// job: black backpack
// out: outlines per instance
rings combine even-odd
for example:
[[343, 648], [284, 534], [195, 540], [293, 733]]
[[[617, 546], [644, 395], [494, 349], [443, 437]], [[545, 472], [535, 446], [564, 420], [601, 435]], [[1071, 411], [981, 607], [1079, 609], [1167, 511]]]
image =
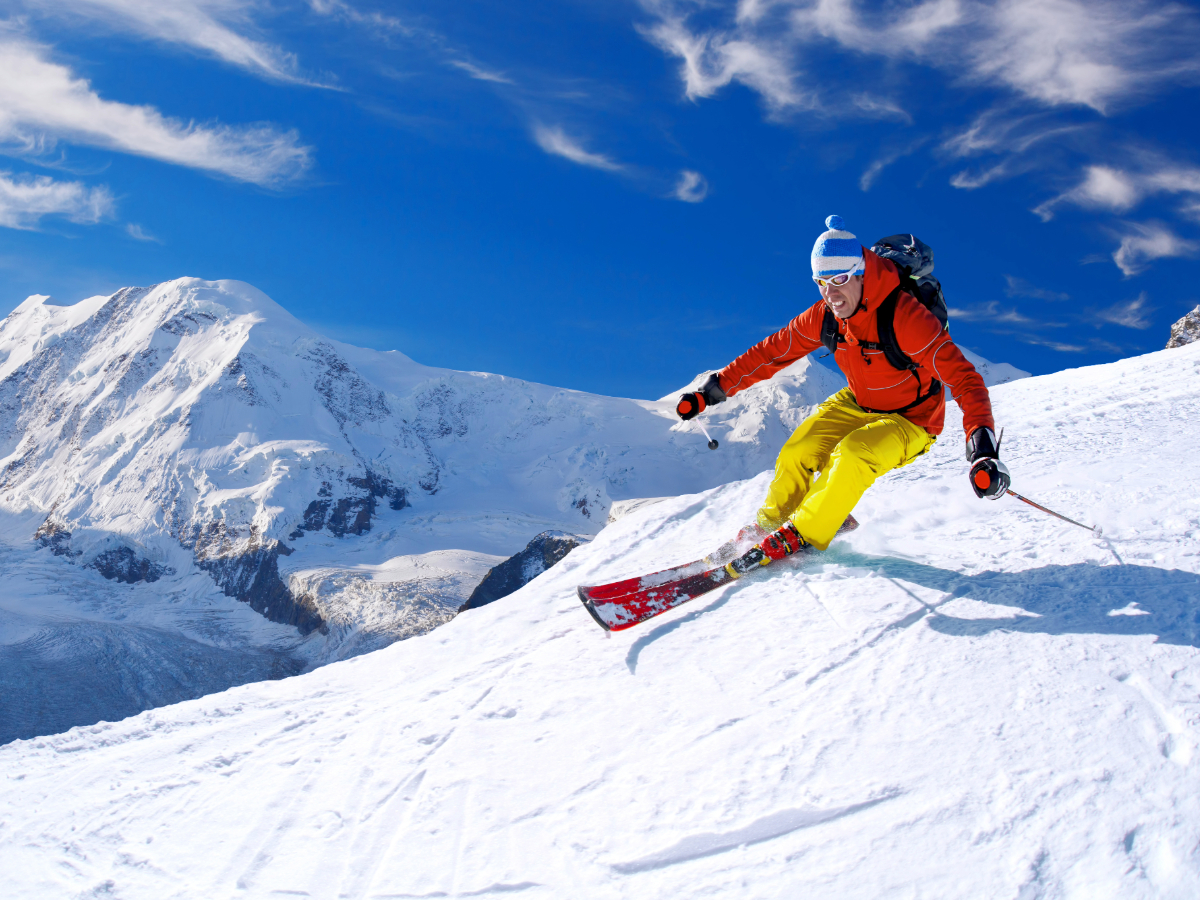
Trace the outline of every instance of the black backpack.
[[[865, 349], [881, 351], [890, 365], [897, 369], [915, 371], [919, 366], [898, 347], [894, 331], [894, 313], [899, 294], [905, 291], [913, 296], [935, 315], [945, 328], [948, 321], [948, 311], [940, 283], [932, 274], [934, 260], [933, 249], [912, 234], [898, 234], [881, 239], [872, 246], [872, 252], [893, 262], [899, 271], [900, 283], [884, 300], [877, 309], [878, 342], [860, 341]], [[821, 341], [834, 354], [839, 343], [845, 343], [845, 339], [839, 332], [837, 320], [832, 311], [826, 309], [822, 326]], [[935, 379], [927, 392], [912, 403], [898, 410], [867, 410], [874, 412], [901, 412], [918, 405], [942, 390], [942, 384]]]

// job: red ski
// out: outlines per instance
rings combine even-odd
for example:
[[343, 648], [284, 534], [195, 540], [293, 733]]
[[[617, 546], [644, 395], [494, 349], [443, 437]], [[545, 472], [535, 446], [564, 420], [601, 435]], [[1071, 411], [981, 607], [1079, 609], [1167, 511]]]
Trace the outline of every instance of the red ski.
[[644, 575], [596, 586], [582, 586], [578, 588], [581, 598], [598, 602], [603, 602], [658, 586], [667, 585], [693, 575], [703, 574], [709, 568], [719, 566], [737, 557], [737, 541], [731, 541], [703, 559]]
[[[626, 629], [724, 585], [740, 576], [733, 571], [730, 564], [658, 583], [653, 586], [614, 595], [609, 590], [620, 584], [638, 583], [644, 579], [631, 579], [611, 585], [592, 587], [580, 586], [577, 590], [580, 600], [597, 623], [607, 631], [618, 631]], [[609, 596], [594, 600], [592, 594], [607, 592]], [[659, 580], [653, 575], [644, 578]]]
[[[715, 551], [702, 559], [652, 573], [597, 586], [582, 586], [577, 589], [581, 599], [586, 605], [590, 600], [594, 603], [610, 602], [615, 598], [669, 585], [692, 576], [705, 574], [735, 559], [765, 534], [761, 530], [752, 538], [748, 538], [749, 530], [748, 526], [734, 539], [727, 542]], [[850, 514], [836, 533], [840, 535], [857, 529], [860, 523]]]
[[[752, 546], [747, 552], [724, 565], [716, 564], [712, 561], [700, 561], [639, 577], [597, 586], [581, 586], [576, 589], [581, 602], [598, 624], [607, 631], [618, 631], [626, 629], [720, 587], [770, 562], [760, 546]], [[725, 544], [712, 556], [717, 557], [736, 550], [737, 540]], [[850, 516], [838, 533], [858, 528], [858, 522]], [[801, 553], [813, 550], [804, 544]]]

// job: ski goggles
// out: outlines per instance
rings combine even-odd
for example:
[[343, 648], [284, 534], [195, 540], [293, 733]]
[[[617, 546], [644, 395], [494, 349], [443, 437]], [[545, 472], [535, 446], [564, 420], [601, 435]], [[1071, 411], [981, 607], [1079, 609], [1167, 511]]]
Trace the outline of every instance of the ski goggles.
[[820, 289], [824, 289], [828, 286], [842, 286], [848, 283], [853, 276], [862, 273], [857, 265], [849, 271], [828, 278], [817, 276], [813, 276], [813, 280]]

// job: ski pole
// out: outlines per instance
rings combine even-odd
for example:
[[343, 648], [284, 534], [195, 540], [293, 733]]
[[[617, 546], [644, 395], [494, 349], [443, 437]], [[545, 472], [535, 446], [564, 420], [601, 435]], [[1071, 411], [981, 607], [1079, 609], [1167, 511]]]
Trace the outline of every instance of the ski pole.
[[1006, 493], [1018, 499], [1039, 510], [1049, 514], [1067, 522], [1090, 531], [1098, 535], [1102, 533], [1099, 526], [1095, 527], [1087, 526], [1074, 520], [1053, 511], [1017, 493], [1009, 488]]
[[717, 441], [711, 437], [698, 417], [694, 420], [708, 441], [708, 446], [710, 450], [716, 450], [719, 445]]

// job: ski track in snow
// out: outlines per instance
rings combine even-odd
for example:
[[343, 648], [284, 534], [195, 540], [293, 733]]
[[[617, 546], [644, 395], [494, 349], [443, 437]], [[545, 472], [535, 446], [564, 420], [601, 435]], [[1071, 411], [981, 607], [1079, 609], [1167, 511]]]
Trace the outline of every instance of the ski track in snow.
[[882, 479], [855, 510], [863, 525], [814, 562], [781, 564], [627, 632], [605, 636], [580, 606], [573, 588], [687, 561], [722, 541], [753, 514], [769, 475], [644, 507], [617, 522], [517, 593], [417, 638], [286, 680], [251, 684], [135, 716], [0, 747], [0, 853], [9, 897], [235, 898], [248, 897], [796, 898], [1192, 898], [1200, 895], [1200, 495], [1190, 483], [1200, 394], [1200, 344], [1111, 364], [1014, 382], [993, 391], [1015, 489], [1056, 510], [1105, 527], [1102, 539], [1010, 500], [978, 501], [969, 490], [957, 419], [927, 457]]

